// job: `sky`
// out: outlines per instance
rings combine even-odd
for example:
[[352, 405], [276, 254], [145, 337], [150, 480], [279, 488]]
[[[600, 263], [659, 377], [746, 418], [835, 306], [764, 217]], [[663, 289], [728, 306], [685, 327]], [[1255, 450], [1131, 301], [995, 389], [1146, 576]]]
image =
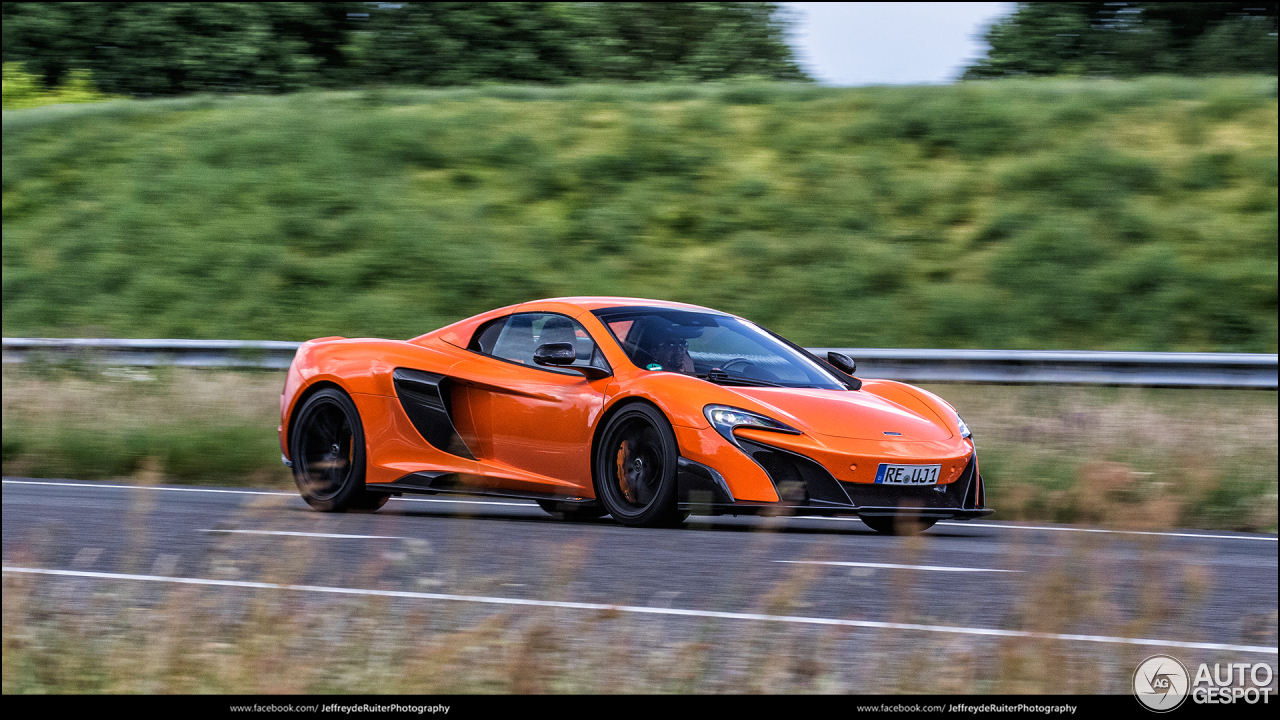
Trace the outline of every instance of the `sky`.
[[972, 61], [985, 55], [986, 45], [981, 36], [994, 19], [1013, 13], [1016, 2], [931, 3], [925, 2], [866, 3], [837, 3], [785, 2], [779, 4], [793, 11], [795, 23], [792, 29], [792, 42], [802, 66], [821, 84], [837, 86], [853, 86], [877, 84], [935, 84], [953, 82]]

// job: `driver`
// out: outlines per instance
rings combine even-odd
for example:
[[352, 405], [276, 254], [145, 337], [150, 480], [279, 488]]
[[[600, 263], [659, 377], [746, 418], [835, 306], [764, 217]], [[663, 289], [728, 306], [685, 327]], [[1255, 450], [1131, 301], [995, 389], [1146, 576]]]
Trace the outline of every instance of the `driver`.
[[673, 333], [666, 333], [650, 352], [664, 370], [689, 374], [695, 374], [695, 369], [693, 361], [689, 353], [686, 340], [677, 336]]

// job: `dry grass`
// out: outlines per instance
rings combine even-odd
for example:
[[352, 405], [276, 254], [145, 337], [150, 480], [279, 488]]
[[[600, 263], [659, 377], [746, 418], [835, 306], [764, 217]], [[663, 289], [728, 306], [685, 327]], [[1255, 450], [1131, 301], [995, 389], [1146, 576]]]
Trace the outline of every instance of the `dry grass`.
[[5, 475], [89, 479], [126, 479], [136, 477], [147, 467], [160, 474], [157, 481], [292, 488], [292, 481], [280, 462], [276, 431], [283, 374], [274, 372], [214, 372], [167, 367], [153, 369], [37, 366], [33, 368], [5, 366], [3, 402], [4, 468]]
[[1277, 530], [1277, 408], [1275, 392], [1231, 390], [948, 385], [929, 387], [954, 405], [973, 430], [991, 505], [998, 509], [997, 519], [1075, 522], [1125, 529], [1154, 530], [1182, 527], [1273, 532]]
[[207, 421], [211, 417], [226, 418], [231, 421], [274, 426], [278, 422], [280, 393], [283, 387], [283, 372], [227, 372], [193, 370], [170, 367], [87, 369], [82, 371], [52, 370], [28, 372], [19, 367], [4, 366], [3, 410], [7, 418], [10, 413], [21, 414], [24, 422], [46, 426], [77, 423], [98, 424], [108, 427], [143, 427], [161, 420], [174, 423]]

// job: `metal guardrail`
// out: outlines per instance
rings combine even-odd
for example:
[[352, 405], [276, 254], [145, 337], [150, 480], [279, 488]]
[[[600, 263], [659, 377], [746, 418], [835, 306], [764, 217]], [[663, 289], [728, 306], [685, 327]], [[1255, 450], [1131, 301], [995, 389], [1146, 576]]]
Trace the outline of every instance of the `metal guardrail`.
[[55, 363], [76, 362], [122, 366], [240, 367], [248, 368], [287, 369], [301, 343], [280, 341], [187, 340], [167, 339], [67, 339], [45, 338], [3, 338], [3, 363], [19, 363], [34, 360]]
[[[1063, 384], [1277, 389], [1277, 354], [975, 350], [876, 349], [870, 348], [808, 348], [822, 358], [831, 349], [849, 356], [858, 363], [857, 376], [918, 382], [958, 382], [1008, 384]], [[53, 363], [74, 362], [121, 366], [237, 367], [287, 369], [300, 343], [277, 341], [3, 338], [3, 363], [20, 363], [35, 359]]]
[[808, 348], [822, 358], [830, 350], [843, 353], [857, 361], [857, 376], [917, 382], [968, 382], [972, 383], [1126, 385], [1157, 387], [1215, 387], [1277, 390], [1277, 354], [1221, 353], [977, 350], [935, 350], [842, 348]]

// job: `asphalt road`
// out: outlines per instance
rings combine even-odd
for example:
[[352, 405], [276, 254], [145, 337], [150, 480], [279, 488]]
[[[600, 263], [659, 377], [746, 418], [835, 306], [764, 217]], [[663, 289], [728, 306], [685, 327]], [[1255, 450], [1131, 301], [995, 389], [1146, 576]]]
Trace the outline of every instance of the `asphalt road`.
[[[262, 581], [283, 592], [387, 594], [422, 602], [464, 604], [478, 611], [517, 604], [587, 611], [603, 606], [668, 624], [709, 617], [723, 623], [771, 621], [796, 627], [834, 625], [913, 637], [967, 637], [977, 644], [1025, 634], [1095, 651], [1171, 652], [1189, 661], [1277, 662], [1277, 537], [1272, 535], [1200, 531], [1149, 533], [994, 522], [942, 523], [914, 539], [878, 535], [854, 518], [693, 517], [683, 528], [658, 530], [626, 528], [607, 518], [582, 523], [555, 520], [527, 501], [474, 498], [396, 498], [376, 514], [326, 514], [313, 511], [293, 492], [184, 486], [133, 487], [103, 483], [5, 478], [3, 488], [3, 558], [6, 575], [55, 572], [107, 583], [124, 575], [160, 587], [199, 580], [233, 589]], [[302, 569], [280, 583], [282, 562]]]

